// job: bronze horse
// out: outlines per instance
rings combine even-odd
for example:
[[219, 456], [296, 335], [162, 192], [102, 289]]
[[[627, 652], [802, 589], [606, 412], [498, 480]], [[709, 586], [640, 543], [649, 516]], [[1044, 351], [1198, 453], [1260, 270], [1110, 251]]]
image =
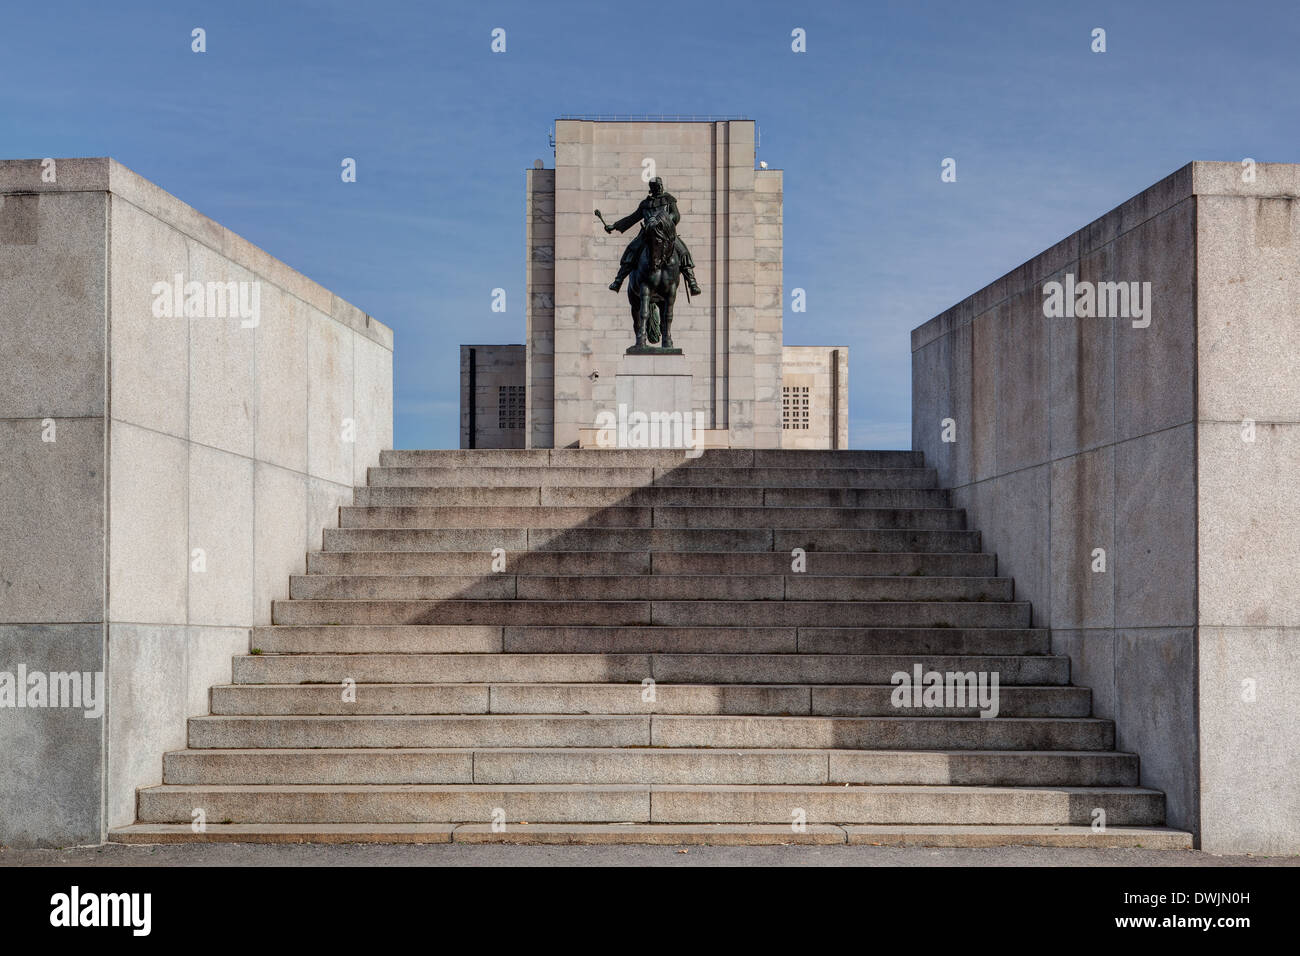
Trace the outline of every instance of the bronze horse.
[[627, 292], [635, 335], [635, 349], [645, 349], [648, 343], [662, 343], [663, 350], [672, 349], [671, 328], [675, 300], [680, 279], [682, 263], [677, 251], [675, 225], [666, 207], [652, 211], [645, 219], [642, 248], [636, 265], [630, 276]]

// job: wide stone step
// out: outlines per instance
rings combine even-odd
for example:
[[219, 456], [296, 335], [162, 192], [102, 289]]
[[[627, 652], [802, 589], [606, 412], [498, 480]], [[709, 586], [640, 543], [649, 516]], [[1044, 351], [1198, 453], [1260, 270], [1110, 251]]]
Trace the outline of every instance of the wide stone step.
[[[211, 687], [211, 713], [215, 715], [478, 714], [684, 714], [886, 716], [903, 713], [893, 704], [894, 686], [884, 685], [657, 684], [652, 694], [639, 684], [529, 683], [478, 684], [472, 683], [355, 683], [345, 692], [335, 685], [234, 684]], [[999, 686], [996, 716], [1088, 717], [1092, 709], [1089, 689], [1062, 686]], [[961, 696], [925, 709], [933, 715], [980, 716], [981, 710], [973, 687], [969, 692], [963, 687]]]
[[[408, 551], [332, 551], [312, 552], [307, 555], [307, 574], [312, 575], [479, 575], [494, 573], [493, 564], [499, 559], [489, 550], [469, 551], [416, 552]], [[652, 572], [652, 551], [522, 551], [505, 551], [504, 573], [516, 574], [569, 575], [596, 574], [646, 575]], [[769, 553], [770, 559], [780, 559], [786, 556]], [[787, 569], [790, 563], [786, 559], [780, 566]]]
[[697, 846], [834, 845], [910, 846], [975, 848], [1013, 845], [1088, 848], [1191, 849], [1192, 834], [1166, 827], [1109, 827], [1099, 831], [1090, 826], [890, 825], [854, 825], [810, 824], [796, 830], [785, 824], [641, 824], [623, 822], [604, 824], [528, 824], [501, 829], [489, 824], [209, 824], [199, 833], [189, 824], [135, 824], [109, 831], [109, 842], [127, 844], [242, 843], [273, 844], [294, 843], [426, 844], [439, 843], [595, 846], [622, 845]]
[[[783, 574], [791, 572], [795, 560], [784, 552], [667, 552], [665, 551], [506, 551], [504, 573], [538, 575], [753, 574]], [[928, 553], [809, 552], [801, 559], [805, 572], [815, 575], [881, 576], [993, 577], [996, 573], [995, 555], [965, 553], [943, 554]], [[494, 555], [489, 551], [414, 552], [406, 551], [311, 552], [307, 558], [307, 573], [313, 575], [479, 575], [493, 572]]]
[[1000, 687], [1012, 686], [1067, 685], [1069, 678], [1068, 656], [931, 655], [715, 654], [416, 654], [333, 654], [243, 655], [232, 659], [232, 681], [237, 684], [338, 684], [348, 679], [361, 683], [626, 683], [637, 689], [646, 678], [662, 683], [849, 684], [891, 684], [896, 673], [912, 674], [918, 665], [923, 672], [997, 674]]
[[964, 530], [965, 514], [962, 509], [942, 508], [698, 507], [677, 506], [651, 507], [620, 506], [600, 507], [499, 506], [399, 507], [366, 507], [344, 506], [339, 509], [339, 528], [402, 528], [425, 529], [501, 527], [527, 529], [560, 526], [568, 528], [659, 528], [862, 529]]
[[504, 650], [503, 635], [505, 628], [500, 626], [478, 625], [273, 625], [252, 628], [251, 649], [272, 654], [316, 653], [320, 654], [387, 653], [492, 653]]
[[769, 823], [788, 822], [796, 811], [810, 823], [864, 823], [998, 825], [1082, 825], [1090, 823], [1097, 808], [1105, 811], [1107, 822], [1119, 826], [1158, 826], [1164, 823], [1164, 794], [1140, 788], [1101, 788], [1071, 787], [1049, 788], [862, 786], [835, 787], [779, 786], [764, 787], [665, 785], [652, 789], [651, 822], [698, 822]]
[[[532, 823], [500, 829], [485, 823], [461, 823], [457, 826], [428, 823], [427, 827], [448, 826], [448, 843], [499, 843], [529, 845], [595, 845], [628, 844], [733, 847], [761, 847], [765, 845], [871, 845], [875, 847], [938, 847], [967, 848], [1024, 845], [1034, 847], [1192, 849], [1191, 833], [1160, 826], [1109, 826], [1099, 831], [1090, 826], [899, 825], [840, 823], [808, 823], [796, 830], [782, 823], [567, 823]], [[184, 825], [160, 825], [155, 827], [174, 826], [175, 834], [159, 841], [192, 842]], [[389, 842], [403, 843], [399, 830]]]
[[732, 468], [800, 467], [805, 468], [918, 468], [923, 466], [923, 454], [915, 451], [868, 450], [710, 449], [695, 457], [688, 457], [684, 451], [667, 449], [539, 449], [529, 450], [454, 449], [450, 450], [385, 450], [380, 452], [380, 467], [452, 467], [471, 466], [516, 467], [520, 466], [643, 467], [686, 469], [723, 467]]
[[137, 823], [109, 830], [107, 842], [127, 845], [198, 844], [234, 843], [249, 844], [390, 844], [419, 845], [452, 843], [452, 834], [459, 828], [457, 824], [304, 824], [298, 823], [262, 824], [206, 823], [200, 830], [189, 824]]
[[1137, 786], [1139, 769], [1137, 755], [1102, 751], [906, 751], [810, 749], [794, 750], [712, 750], [696, 748], [422, 748], [384, 749], [352, 748], [200, 750], [173, 751], [164, 756], [164, 784], [453, 784], [608, 783], [676, 784], [830, 784], [1012, 786]]
[[858, 577], [803, 574], [771, 575], [712, 574], [708, 575], [522, 575], [490, 574], [469, 576], [367, 575], [295, 575], [290, 578], [291, 600], [427, 600], [450, 599], [473, 600], [651, 600], [668, 596], [676, 600], [815, 601], [1010, 601], [1013, 597], [1013, 582], [1010, 578], [893, 576]]
[[604, 653], [760, 653], [1041, 655], [1051, 653], [1048, 629], [749, 627], [671, 627], [396, 625], [302, 625], [253, 628], [252, 647], [271, 654], [423, 653], [427, 654], [512, 652], [517, 653], [599, 654]]
[[1030, 625], [1030, 604], [1017, 602], [861, 601], [732, 601], [710, 600], [669, 601], [413, 600], [302, 600], [272, 602], [272, 621], [276, 624], [436, 624], [569, 625], [768, 626], [846, 626], [1022, 628]]
[[428, 844], [437, 843], [603, 846], [621, 844], [671, 846], [851, 845], [975, 848], [1013, 845], [1091, 848], [1191, 849], [1192, 834], [1166, 827], [1108, 827], [1101, 831], [1089, 826], [891, 825], [851, 825], [809, 824], [796, 831], [784, 824], [641, 824], [623, 822], [607, 824], [529, 824], [501, 829], [489, 824], [209, 824], [199, 833], [189, 824], [135, 824], [109, 831], [109, 842], [132, 844], [228, 843], [336, 843]]
[[937, 476], [933, 468], [819, 468], [773, 467], [760, 469], [713, 467], [706, 469], [672, 468], [630, 468], [569, 466], [558, 468], [543, 465], [513, 466], [466, 466], [394, 467], [370, 467], [367, 484], [371, 487], [524, 487], [539, 488], [563, 486], [602, 487], [640, 487], [650, 485], [728, 487], [809, 487], [859, 489], [872, 488], [936, 488]]
[[1100, 750], [1113, 749], [1113, 723], [1091, 718], [1026, 717], [1016, 718], [944, 717], [927, 710], [924, 716], [825, 717], [821, 716], [619, 715], [486, 715], [218, 716], [195, 717], [189, 720], [189, 748], [423, 747], [641, 747], [760, 748]]
[[928, 716], [840, 717], [683, 716], [661, 715], [650, 718], [652, 746], [739, 748], [772, 747], [809, 747], [855, 749], [994, 749], [1113, 750], [1113, 723], [1090, 718], [991, 718], [941, 717], [930, 712]]
[[492, 551], [499, 548], [509, 552], [535, 551], [740, 552], [784, 552], [787, 557], [797, 548], [810, 552], [956, 553], [980, 551], [980, 532], [968, 530], [901, 530], [772, 529], [751, 527], [717, 528], [565, 528], [482, 527], [474, 528], [324, 529], [323, 550], [330, 552], [383, 551], [428, 552]]
[[219, 823], [381, 823], [490, 822], [500, 813], [509, 824], [598, 822], [791, 824], [792, 820], [831, 823], [1081, 826], [1091, 823], [1095, 809], [1103, 809], [1109, 826], [1159, 826], [1163, 820], [1163, 793], [1139, 788], [1082, 787], [1036, 788], [913, 786], [731, 786], [661, 785], [452, 785], [401, 786], [293, 785], [257, 786], [158, 786], [138, 792], [140, 823], [177, 823], [191, 821], [193, 808], [203, 808], [207, 818]]
[[704, 485], [665, 486], [626, 486], [591, 487], [583, 486], [495, 487], [488, 486], [406, 487], [359, 487], [353, 490], [355, 507], [423, 507], [476, 506], [515, 507], [528, 506], [587, 507], [635, 506], [642, 507], [685, 506], [737, 507], [932, 508], [951, 507], [951, 493], [941, 489], [849, 488], [777, 488]]
[[[961, 553], [945, 554], [806, 551], [799, 559], [802, 572], [814, 576], [839, 575], [869, 577], [889, 576], [908, 577], [952, 577], [991, 578], [996, 575], [996, 555]], [[790, 554], [782, 552], [691, 553], [650, 552], [652, 574], [790, 574], [794, 561]]]
[[[1050, 655], [1050, 632], [1045, 628], [992, 628], [919, 627], [905, 628], [839, 627], [799, 627], [796, 648], [801, 654], [1000, 655]], [[521, 649], [508, 645], [507, 650]]]

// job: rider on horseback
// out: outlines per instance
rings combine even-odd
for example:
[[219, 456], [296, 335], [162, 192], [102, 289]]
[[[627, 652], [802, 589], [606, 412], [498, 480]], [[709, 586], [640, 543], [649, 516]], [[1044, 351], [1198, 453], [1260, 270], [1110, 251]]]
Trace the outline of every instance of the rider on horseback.
[[[638, 223], [643, 223], [656, 211], [666, 207], [674, 226], [681, 220], [674, 196], [665, 192], [661, 177], [654, 177], [649, 184], [649, 196], [642, 200], [636, 212], [604, 228], [607, 233], [616, 229], [622, 233]], [[618, 274], [609, 287], [612, 291], [618, 292], [624, 279], [636, 267], [644, 242], [644, 228], [627, 246], [621, 260]], [[694, 263], [688, 248], [681, 237], [676, 236], [676, 248], [682, 263], [681, 271], [686, 280], [690, 295], [700, 295], [701, 291], [694, 274]]]

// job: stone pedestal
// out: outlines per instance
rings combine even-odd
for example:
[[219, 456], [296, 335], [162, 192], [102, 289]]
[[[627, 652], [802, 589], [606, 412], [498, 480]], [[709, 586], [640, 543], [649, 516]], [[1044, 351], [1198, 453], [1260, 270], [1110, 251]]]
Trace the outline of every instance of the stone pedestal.
[[625, 406], [627, 415], [642, 413], [647, 415], [680, 413], [683, 417], [692, 413], [692, 378], [685, 355], [679, 354], [626, 354], [621, 358], [615, 380], [616, 405]]
[[615, 407], [599, 410], [594, 428], [579, 429], [579, 447], [616, 448], [667, 448], [700, 449], [717, 446], [726, 439], [706, 430], [706, 415], [692, 408], [692, 377], [686, 358], [680, 353], [660, 352], [656, 354], [626, 354], [621, 357], [615, 379]]

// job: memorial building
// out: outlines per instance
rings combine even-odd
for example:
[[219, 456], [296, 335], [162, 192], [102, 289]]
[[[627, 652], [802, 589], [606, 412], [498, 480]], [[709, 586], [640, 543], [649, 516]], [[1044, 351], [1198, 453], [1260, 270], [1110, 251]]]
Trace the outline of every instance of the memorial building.
[[[601, 424], [638, 419], [688, 420], [696, 447], [838, 449], [847, 448], [847, 347], [784, 346], [782, 251], [783, 171], [756, 162], [756, 123], [747, 119], [697, 120], [561, 118], [555, 122], [553, 170], [537, 166], [527, 171], [525, 204], [526, 324], [524, 345], [461, 345], [461, 448], [537, 448], [600, 447], [612, 433]], [[634, 310], [629, 295], [638, 274], [630, 274], [617, 292], [611, 289], [629, 241], [639, 242], [646, 208], [674, 211], [679, 258], [689, 257], [702, 294], [690, 296], [686, 271], [678, 278], [671, 308], [671, 350], [654, 341], [635, 349]], [[661, 181], [663, 198], [654, 201], [655, 178]]]

